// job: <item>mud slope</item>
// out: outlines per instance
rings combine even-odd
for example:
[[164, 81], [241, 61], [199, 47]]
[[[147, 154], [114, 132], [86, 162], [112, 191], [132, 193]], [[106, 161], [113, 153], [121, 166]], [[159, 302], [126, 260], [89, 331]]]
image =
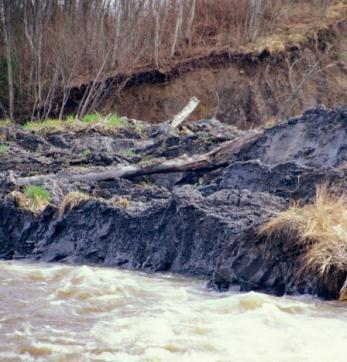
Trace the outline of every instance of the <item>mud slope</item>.
[[[43, 212], [33, 213], [20, 203], [23, 189], [16, 184], [16, 176], [69, 172], [78, 166], [102, 170], [108, 167], [136, 164], [141, 160], [143, 168], [151, 157], [162, 161], [182, 155], [183, 160], [190, 155], [203, 153], [253, 131], [241, 131], [214, 120], [204, 120], [190, 123], [186, 129], [162, 136], [163, 126], [146, 125], [139, 135], [137, 127], [119, 130], [87, 129], [73, 132], [64, 130], [45, 130], [40, 133], [23, 131], [15, 127], [1, 130], [2, 136], [10, 144], [8, 155], [1, 154], [0, 192], [0, 257], [7, 259], [31, 258], [36, 260], [75, 263], [92, 263], [152, 271], [168, 271], [209, 278], [210, 285], [218, 289], [226, 289], [231, 285], [237, 285], [243, 290], [259, 290], [281, 295], [285, 293], [314, 293], [326, 298], [335, 298], [347, 275], [347, 271], [341, 273], [333, 285], [312, 272], [298, 279], [302, 251], [283, 236], [270, 246], [267, 240], [257, 237], [257, 228], [279, 211], [286, 209], [291, 198], [306, 202], [312, 200], [316, 186], [326, 182], [337, 192], [345, 192], [347, 188], [347, 113], [345, 109], [328, 110], [321, 108], [307, 112], [302, 116], [264, 130], [255, 141], [245, 146], [236, 154], [228, 156], [226, 166], [212, 171], [191, 171], [157, 174], [135, 178], [87, 182], [68, 182], [63, 178], [53, 181], [45, 181], [43, 185], [52, 197], [51, 203]], [[88, 199], [59, 210], [62, 200], [69, 192], [78, 190], [88, 193]], [[278, 142], [288, 145], [287, 151], [279, 155]], [[130, 143], [134, 149], [131, 154], [123, 152]], [[31, 165], [30, 160], [35, 156], [37, 163]], [[301, 142], [294, 142], [298, 133]], [[82, 151], [88, 146], [88, 154]]]

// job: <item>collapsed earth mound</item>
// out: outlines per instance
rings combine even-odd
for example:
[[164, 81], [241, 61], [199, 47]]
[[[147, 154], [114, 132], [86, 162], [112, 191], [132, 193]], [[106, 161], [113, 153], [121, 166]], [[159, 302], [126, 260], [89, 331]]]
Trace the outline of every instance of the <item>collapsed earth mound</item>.
[[[258, 290], [280, 295], [287, 293], [312, 293], [327, 298], [336, 298], [346, 279], [347, 271], [344, 267], [331, 271], [334, 275], [334, 283], [329, 281], [329, 272], [322, 277], [314, 268], [302, 273], [302, 265], [306, 248], [288, 237], [288, 233], [279, 230], [268, 237], [258, 232], [261, 227], [287, 209], [294, 199], [301, 207], [314, 201], [317, 186], [323, 184], [339, 198], [344, 198], [347, 187], [347, 110], [341, 108], [333, 110], [318, 108], [264, 130], [242, 131], [214, 120], [205, 120], [189, 123], [176, 130], [168, 124], [155, 125], [129, 120], [120, 128], [111, 129], [101, 126], [50, 128], [32, 132], [14, 127], [0, 128], [2, 142], [6, 145], [6, 150], [0, 154], [0, 257], [7, 259], [27, 258], [51, 262], [92, 263], [152, 271], [168, 271], [207, 278], [211, 287], [224, 290], [235, 284], [242, 290]], [[43, 189], [46, 193], [34, 191], [33, 186]]]

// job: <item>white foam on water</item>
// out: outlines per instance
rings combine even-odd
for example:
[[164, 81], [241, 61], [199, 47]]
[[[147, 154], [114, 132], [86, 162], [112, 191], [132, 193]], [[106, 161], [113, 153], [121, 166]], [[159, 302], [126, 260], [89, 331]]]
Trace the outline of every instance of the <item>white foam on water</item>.
[[243, 294], [233, 293], [210, 293], [205, 287], [205, 282], [169, 275], [151, 275], [108, 268], [20, 263], [16, 262], [0, 262], [0, 360], [39, 361], [165, 361], [213, 362], [230, 361], [293, 361], [297, 362], [342, 361], [346, 359], [347, 334], [347, 306], [333, 302], [326, 302], [307, 297], [294, 298], [288, 297], [279, 298], [252, 292]]

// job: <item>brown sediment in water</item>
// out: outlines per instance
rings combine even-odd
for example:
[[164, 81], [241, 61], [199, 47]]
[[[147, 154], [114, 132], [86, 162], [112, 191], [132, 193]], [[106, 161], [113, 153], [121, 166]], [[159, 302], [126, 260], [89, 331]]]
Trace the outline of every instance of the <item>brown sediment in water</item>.
[[[0, 261], [0, 290], [2, 297], [0, 301], [0, 357], [1, 361], [30, 360], [44, 361], [49, 360], [75, 361], [86, 360], [108, 361], [112, 360], [131, 361], [158, 360], [172, 362], [235, 360], [242, 362], [257, 361], [277, 361], [284, 357], [286, 361], [298, 361], [309, 352], [314, 361], [339, 360], [343, 357], [347, 332], [345, 327], [347, 315], [341, 305], [335, 302], [323, 302], [312, 298], [274, 297], [253, 292], [241, 294], [232, 292], [221, 295], [208, 292], [201, 281], [188, 279], [167, 274], [145, 275], [138, 272], [130, 272], [106, 268], [21, 263]], [[68, 295], [59, 293], [67, 288], [72, 292]]]

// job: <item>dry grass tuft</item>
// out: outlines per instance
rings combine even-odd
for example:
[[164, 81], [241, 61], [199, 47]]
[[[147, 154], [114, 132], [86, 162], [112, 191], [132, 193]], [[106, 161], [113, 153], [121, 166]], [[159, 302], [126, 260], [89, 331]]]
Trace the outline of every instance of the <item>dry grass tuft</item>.
[[313, 203], [302, 207], [297, 203], [261, 227], [259, 234], [265, 235], [270, 239], [279, 233], [287, 235], [288, 239], [301, 248], [304, 252], [302, 273], [313, 272], [318, 274], [322, 280], [333, 282], [334, 276], [340, 275], [347, 272], [347, 200], [345, 196], [337, 196], [328, 192], [327, 187], [324, 185], [317, 188], [315, 199]]
[[124, 197], [121, 197], [116, 200], [115, 205], [118, 207], [120, 207], [125, 209], [129, 207], [129, 203], [130, 204], [128, 199]]
[[24, 194], [22, 192], [16, 191], [12, 191], [10, 194], [10, 195], [17, 203], [19, 207], [27, 209], [26, 208], [27, 201]]
[[71, 192], [65, 196], [59, 208], [59, 216], [62, 216], [67, 212], [80, 205], [84, 202], [90, 199], [89, 195], [85, 193], [77, 191], [78, 192]]
[[328, 19], [334, 19], [339, 18], [345, 14], [347, 10], [347, 4], [343, 1], [341, 1], [336, 4], [331, 5], [327, 7], [326, 14], [325, 14]]

